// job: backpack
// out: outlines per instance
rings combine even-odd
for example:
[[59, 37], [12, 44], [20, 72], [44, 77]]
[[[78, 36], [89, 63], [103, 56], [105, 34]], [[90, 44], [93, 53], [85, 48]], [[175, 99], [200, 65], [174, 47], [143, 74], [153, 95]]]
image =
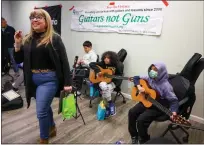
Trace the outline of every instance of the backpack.
[[7, 91], [2, 92], [1, 99], [2, 112], [3, 111], [8, 111], [18, 109], [23, 107], [23, 100], [21, 96], [19, 95], [21, 94], [19, 94], [12, 90], [13, 89], [8, 90], [9, 88], [9, 86], [6, 86], [7, 85], [9, 85], [9, 83], [6, 83], [5, 86], [4, 88], [6, 88], [5, 90]]

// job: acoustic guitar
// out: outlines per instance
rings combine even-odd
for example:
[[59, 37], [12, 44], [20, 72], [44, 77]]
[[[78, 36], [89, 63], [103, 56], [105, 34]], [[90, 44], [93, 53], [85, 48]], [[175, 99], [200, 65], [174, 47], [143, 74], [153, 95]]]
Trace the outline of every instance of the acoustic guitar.
[[103, 82], [109, 83], [111, 82], [113, 78], [118, 79], [128, 80], [131, 78], [127, 77], [126, 77], [114, 75], [113, 74], [112, 70], [108, 69], [104, 69], [97, 65], [97, 66], [100, 70], [101, 74], [101, 76], [96, 76], [96, 75], [95, 71], [91, 70], [89, 76], [89, 78], [90, 82], [94, 83], [98, 83]]
[[[162, 105], [157, 101], [155, 100], [159, 97], [157, 92], [155, 90], [151, 89], [151, 88], [147, 82], [145, 80], [141, 79], [140, 80], [140, 84], [145, 90], [145, 92], [143, 93], [139, 93], [139, 89], [138, 91], [137, 87], [133, 87], [132, 90], [131, 95], [133, 100], [137, 101], [142, 102], [145, 107], [148, 108], [152, 106], [153, 105], [155, 106], [160, 110], [170, 117], [171, 115], [172, 117], [172, 112], [168, 109]], [[191, 126], [190, 122], [178, 115], [177, 115], [173, 118], [175, 118], [175, 123], [182, 124], [189, 126]]]

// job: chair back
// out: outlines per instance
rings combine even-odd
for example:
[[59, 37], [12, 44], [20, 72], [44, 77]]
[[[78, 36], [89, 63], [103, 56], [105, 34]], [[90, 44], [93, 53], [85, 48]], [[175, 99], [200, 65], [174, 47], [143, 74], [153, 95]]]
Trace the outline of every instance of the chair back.
[[122, 62], [124, 62], [125, 59], [127, 55], [127, 51], [126, 50], [122, 48], [117, 54], [118, 55], [118, 59]]
[[193, 68], [192, 75], [191, 79], [189, 80], [193, 86], [195, 84], [197, 80], [204, 68], [204, 58], [201, 58], [195, 65]]

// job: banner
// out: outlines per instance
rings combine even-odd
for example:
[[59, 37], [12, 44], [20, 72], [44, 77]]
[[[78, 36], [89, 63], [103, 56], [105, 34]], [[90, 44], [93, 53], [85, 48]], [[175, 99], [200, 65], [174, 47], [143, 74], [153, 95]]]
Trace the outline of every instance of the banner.
[[79, 31], [84, 31], [105, 32], [129, 33], [135, 34], [154, 35], [161, 35], [163, 19], [163, 9], [164, 9], [162, 5], [155, 4], [155, 5], [151, 3], [152, 4], [139, 5], [134, 2], [126, 4], [120, 4], [120, 0], [119, 2], [118, 0], [116, 5], [115, 2], [110, 3], [106, 3], [108, 4], [107, 6], [103, 6], [99, 4], [95, 6], [89, 7], [84, 6], [80, 7], [75, 7], [72, 12], [71, 27], [72, 30]]
[[45, 10], [50, 14], [52, 21], [53, 27], [56, 32], [61, 35], [61, 5], [57, 5], [55, 6], [50, 6], [41, 8]]

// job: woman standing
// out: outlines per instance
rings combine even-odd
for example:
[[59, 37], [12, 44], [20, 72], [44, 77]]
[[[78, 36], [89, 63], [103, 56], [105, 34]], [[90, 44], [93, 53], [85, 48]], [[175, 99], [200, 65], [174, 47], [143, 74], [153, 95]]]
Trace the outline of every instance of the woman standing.
[[46, 11], [42, 9], [37, 9], [30, 13], [30, 17], [31, 26], [30, 33], [23, 38], [21, 32], [22, 31], [17, 31], [14, 36], [15, 40], [15, 49], [16, 55], [23, 55], [22, 60], [21, 60], [24, 64], [25, 88], [28, 107], [30, 107], [31, 97], [35, 97], [36, 101], [36, 107], [37, 117], [39, 121], [40, 133], [40, 143], [48, 143], [49, 137], [56, 136], [56, 130], [55, 123], [53, 119], [53, 114], [51, 106], [52, 101], [55, 96], [59, 96], [60, 90], [71, 91], [72, 89], [71, 84], [72, 84], [71, 80], [69, 62], [66, 53], [65, 47], [60, 36], [54, 32], [52, 24], [50, 15]]

